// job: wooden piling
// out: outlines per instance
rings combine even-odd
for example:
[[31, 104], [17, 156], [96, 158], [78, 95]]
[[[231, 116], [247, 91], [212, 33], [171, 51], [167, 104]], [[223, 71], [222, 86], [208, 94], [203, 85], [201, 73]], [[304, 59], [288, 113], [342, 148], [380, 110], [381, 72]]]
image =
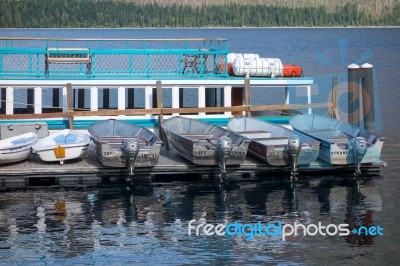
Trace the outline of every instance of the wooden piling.
[[248, 75], [246, 75], [245, 80], [245, 86], [244, 90], [245, 100], [246, 111], [246, 115], [247, 117], [251, 117], [251, 112], [249, 108], [249, 107], [251, 104], [251, 98], [250, 83], [250, 79]]
[[339, 119], [338, 104], [338, 80], [337, 76], [334, 76], [332, 79], [332, 107], [330, 111], [330, 114], [332, 118]]
[[[163, 99], [162, 86], [162, 82], [158, 80], [157, 82], [156, 80], [156, 86], [157, 104], [157, 109], [158, 107], [161, 111], [163, 108]], [[161, 125], [163, 121], [163, 116], [162, 111], [158, 116], [158, 124], [159, 136], [162, 141], [164, 141], [164, 136]]]
[[348, 66], [348, 122], [353, 125], [358, 126], [360, 125], [360, 95], [359, 97], [360, 92], [359, 75], [360, 68], [357, 64], [352, 64]]
[[68, 119], [68, 124], [70, 129], [74, 129], [74, 123], [73, 110], [73, 91], [71, 82], [66, 84], [67, 96], [67, 101]]
[[[244, 91], [243, 87], [232, 87], [231, 92], [231, 105], [234, 106], [243, 106]], [[232, 114], [234, 116], [238, 116], [242, 115], [242, 112], [240, 111], [233, 111]]]

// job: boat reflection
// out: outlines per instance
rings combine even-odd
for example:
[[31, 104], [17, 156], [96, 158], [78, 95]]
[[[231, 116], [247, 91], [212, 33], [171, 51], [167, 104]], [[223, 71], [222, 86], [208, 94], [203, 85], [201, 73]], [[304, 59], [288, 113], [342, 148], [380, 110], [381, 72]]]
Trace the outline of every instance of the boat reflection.
[[[374, 184], [380, 177], [364, 177], [359, 185], [349, 176], [330, 176], [307, 178], [302, 177], [294, 187], [286, 178], [255, 176], [248, 179], [229, 179], [222, 190], [218, 184], [218, 179], [211, 178], [188, 182], [140, 182], [116, 184], [105, 184], [93, 186], [59, 187], [49, 187], [17, 189], [13, 188], [0, 193], [0, 250], [14, 249], [24, 251], [28, 258], [37, 258], [40, 254], [57, 258], [68, 258], [91, 254], [107, 254], [111, 247], [118, 248], [118, 252], [135, 250], [135, 262], [142, 262], [142, 253], [154, 246], [167, 249], [180, 247], [183, 251], [187, 245], [193, 245], [194, 241], [217, 250], [226, 250], [245, 249], [261, 243], [266, 250], [272, 250], [276, 253], [287, 252], [292, 242], [307, 245], [313, 240], [308, 236], [292, 236], [284, 242], [277, 238], [245, 240], [239, 237], [235, 238], [198, 236], [188, 236], [188, 222], [193, 219], [213, 224], [234, 222], [247, 223], [274, 223], [278, 222], [312, 224], [310, 223], [336, 224], [349, 223], [349, 229], [375, 225], [374, 213], [382, 211], [382, 198]], [[333, 236], [329, 238], [341, 242], [343, 238], [349, 246], [372, 246], [375, 237], [351, 234], [345, 237]], [[0, 259], [9, 259], [7, 253], [0, 251]]]

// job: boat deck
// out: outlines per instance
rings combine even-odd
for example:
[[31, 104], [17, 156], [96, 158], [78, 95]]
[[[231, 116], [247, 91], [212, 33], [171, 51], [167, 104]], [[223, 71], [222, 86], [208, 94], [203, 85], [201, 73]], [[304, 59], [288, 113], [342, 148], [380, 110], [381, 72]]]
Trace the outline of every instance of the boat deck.
[[[81, 159], [66, 161], [62, 166], [58, 162], [50, 163], [41, 161], [38, 156], [32, 155], [26, 160], [19, 163], [8, 164], [0, 166], [0, 187], [12, 182], [24, 182], [28, 184], [33, 180], [46, 180], [43, 178], [53, 178], [57, 180], [67, 177], [81, 178], [86, 177], [99, 178], [122, 177], [128, 178], [128, 170], [125, 168], [117, 168], [105, 167], [97, 160], [93, 143], [91, 143], [87, 154]], [[162, 146], [158, 163], [156, 166], [149, 168], [135, 168], [135, 176], [143, 176], [152, 177], [156, 176], [193, 175], [218, 175], [219, 171], [217, 166], [206, 166], [194, 165], [187, 161], [171, 150], [167, 150]], [[290, 167], [285, 168], [270, 166], [252, 157], [248, 156], [243, 164], [236, 166], [227, 166], [228, 173], [239, 173], [244, 174], [259, 173], [264, 174], [277, 173], [290, 175]], [[300, 176], [305, 175], [318, 173], [331, 174], [340, 171], [345, 171], [350, 172], [354, 171], [354, 166], [333, 166], [319, 162], [315, 162], [309, 166], [303, 167], [299, 167]], [[376, 173], [385, 165], [384, 161], [379, 163], [366, 165], [361, 166], [365, 174]]]

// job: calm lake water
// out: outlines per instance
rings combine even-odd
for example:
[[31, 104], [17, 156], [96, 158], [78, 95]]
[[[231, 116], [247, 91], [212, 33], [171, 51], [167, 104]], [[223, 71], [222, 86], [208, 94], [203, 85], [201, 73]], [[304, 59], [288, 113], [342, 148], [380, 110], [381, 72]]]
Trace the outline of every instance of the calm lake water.
[[[112, 265], [129, 264], [274, 264], [396, 264], [400, 259], [398, 248], [400, 241], [400, 215], [398, 211], [400, 183], [399, 136], [400, 90], [400, 28], [367, 28], [317, 29], [41, 29], [0, 29], [0, 36], [52, 37], [135, 38], [157, 38], [216, 37], [229, 39], [231, 52], [247, 52], [258, 53], [264, 57], [279, 57], [284, 64], [297, 64], [302, 66], [306, 76], [314, 77], [313, 102], [326, 102], [329, 98], [332, 76], [338, 76], [341, 93], [346, 85], [347, 66], [352, 63], [362, 64], [366, 62], [374, 65], [376, 85], [379, 89], [382, 130], [380, 134], [386, 137], [382, 158], [388, 163], [379, 176], [364, 177], [358, 187], [351, 176], [340, 175], [302, 176], [294, 189], [288, 181], [288, 177], [272, 176], [255, 176], [248, 180], [232, 176], [222, 189], [218, 179], [183, 180], [125, 183], [113, 183], [98, 185], [66, 183], [59, 186], [16, 188], [0, 192], [0, 264], [80, 264]], [[256, 236], [248, 241], [245, 236], [188, 236], [188, 224], [191, 219], [201, 220], [213, 224], [238, 222], [244, 224], [301, 223], [305, 225], [316, 224], [349, 224], [349, 229], [375, 226], [383, 228], [383, 236], [358, 235], [338, 236], [290, 236], [284, 241], [278, 237]], [[271, 102], [271, 96], [263, 91], [252, 97], [255, 104]], [[304, 97], [299, 91], [298, 98]]]

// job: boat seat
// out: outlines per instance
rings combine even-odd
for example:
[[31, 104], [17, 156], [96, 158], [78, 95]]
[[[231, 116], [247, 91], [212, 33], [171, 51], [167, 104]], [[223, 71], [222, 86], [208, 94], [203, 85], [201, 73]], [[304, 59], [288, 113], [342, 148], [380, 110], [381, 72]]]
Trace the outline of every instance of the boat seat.
[[263, 138], [267, 138], [271, 136], [272, 132], [270, 131], [258, 130], [260, 131], [241, 131], [235, 132], [245, 137], [252, 139]]
[[268, 138], [265, 137], [261, 138], [257, 138], [254, 140], [278, 140], [287, 139], [288, 141], [289, 137], [272, 137]]
[[207, 134], [179, 134], [183, 137], [191, 139], [207, 140], [210, 139], [216, 139], [213, 135]]
[[308, 133], [320, 133], [335, 132], [339, 130], [328, 128], [326, 129], [315, 129], [307, 130], [303, 130], [303, 132]]
[[271, 133], [271, 131], [261, 130], [255, 130], [253, 131], [238, 131], [235, 133], [242, 134], [250, 134], [265, 133]]
[[328, 139], [339, 135], [340, 133], [340, 131], [339, 130], [331, 129], [317, 129], [315, 130], [305, 130], [302, 132], [307, 133], [312, 135], [315, 137], [322, 139]]
[[344, 135], [336, 135], [338, 136], [333, 136], [326, 139], [331, 143], [349, 143], [349, 139], [348, 136]]
[[258, 142], [265, 145], [284, 145], [282, 146], [288, 145], [289, 139], [289, 137], [273, 137], [269, 138], [260, 138], [256, 140]]
[[369, 146], [370, 146], [374, 143], [376, 136], [371, 134], [367, 140], [366, 141]]

